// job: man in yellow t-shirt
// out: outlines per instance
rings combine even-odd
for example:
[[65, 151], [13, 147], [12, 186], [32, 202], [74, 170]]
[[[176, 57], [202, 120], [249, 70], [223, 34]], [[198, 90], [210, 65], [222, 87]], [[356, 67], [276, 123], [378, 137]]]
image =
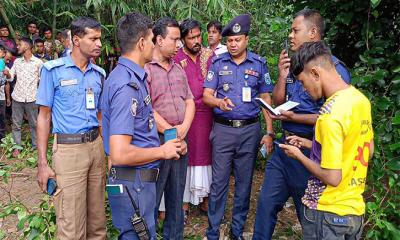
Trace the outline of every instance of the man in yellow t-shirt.
[[[280, 145], [287, 155], [300, 161], [312, 174], [302, 200], [303, 208], [301, 221], [304, 239], [357, 239], [361, 238], [363, 215], [366, 209], [362, 194], [365, 188], [368, 161], [372, 157], [374, 146], [370, 102], [360, 91], [344, 82], [336, 71], [335, 67], [331, 60], [330, 50], [322, 41], [313, 43], [305, 43], [291, 59], [291, 70], [302, 83], [309, 94], [316, 100], [322, 98], [326, 100], [319, 113], [315, 128], [314, 138], [312, 142], [306, 139], [294, 136], [288, 138], [289, 144]], [[311, 148], [310, 158], [306, 157], [300, 150], [300, 148]]]

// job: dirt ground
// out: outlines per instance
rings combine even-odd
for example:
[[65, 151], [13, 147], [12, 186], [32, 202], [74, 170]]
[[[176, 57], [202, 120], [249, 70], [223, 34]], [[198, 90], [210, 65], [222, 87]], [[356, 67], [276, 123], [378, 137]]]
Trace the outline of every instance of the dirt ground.
[[[19, 199], [27, 208], [35, 208], [40, 202], [43, 195], [39, 190], [36, 180], [36, 169], [27, 167], [11, 175], [7, 184], [0, 180], [0, 206], [4, 206], [12, 199]], [[278, 222], [273, 239], [300, 239], [301, 229], [296, 216], [293, 204], [289, 200], [284, 209], [279, 215]], [[207, 217], [200, 214], [198, 209], [192, 206], [190, 209], [188, 223], [185, 227], [185, 239], [203, 239], [208, 224]], [[264, 171], [255, 171], [252, 190], [250, 210], [245, 228], [244, 239], [251, 239], [254, 224], [256, 205], [260, 188], [263, 180]], [[0, 219], [0, 229], [7, 234], [4, 239], [19, 239], [21, 233], [17, 231], [16, 225], [17, 221], [16, 216], [11, 216], [4, 219]], [[231, 219], [231, 209], [233, 197], [233, 177], [231, 177], [230, 190], [225, 216], [226, 221], [221, 227], [221, 232], [227, 235], [229, 231], [229, 227]], [[22, 161], [14, 159], [13, 161]], [[16, 162], [8, 162], [12, 164]]]

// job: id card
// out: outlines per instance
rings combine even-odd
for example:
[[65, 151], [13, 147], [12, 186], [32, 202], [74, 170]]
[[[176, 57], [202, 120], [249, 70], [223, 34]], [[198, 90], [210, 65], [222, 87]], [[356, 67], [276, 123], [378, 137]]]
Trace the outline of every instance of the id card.
[[245, 102], [251, 102], [251, 88], [249, 87], [243, 87], [242, 90], [242, 101]]
[[95, 102], [94, 93], [92, 89], [93, 88], [89, 88], [86, 92], [86, 109], [93, 110], [91, 109], [95, 109]]
[[106, 186], [106, 190], [109, 196], [110, 195], [119, 195], [123, 193], [123, 185], [121, 184], [107, 184]]

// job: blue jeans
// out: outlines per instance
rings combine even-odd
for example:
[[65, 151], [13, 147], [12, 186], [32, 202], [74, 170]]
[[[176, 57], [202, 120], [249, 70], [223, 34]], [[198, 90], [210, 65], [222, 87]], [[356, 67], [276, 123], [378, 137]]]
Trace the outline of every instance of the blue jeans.
[[229, 188], [229, 181], [232, 168], [234, 173], [235, 185], [234, 200], [232, 212], [232, 219], [231, 232], [234, 237], [238, 238], [242, 236], [245, 221], [249, 210], [250, 196], [252, 184], [255, 160], [256, 159], [261, 137], [261, 131], [259, 123], [250, 124], [241, 128], [235, 128], [216, 123], [215, 122], [210, 135], [210, 139], [212, 144], [212, 181], [209, 198], [209, 203], [208, 216], [209, 226], [206, 233], [208, 240], [214, 240], [219, 239], [219, 228], [224, 214]]
[[357, 240], [361, 238], [362, 231], [363, 227], [363, 216], [350, 215], [340, 216], [336, 214], [317, 210], [311, 209], [303, 205], [302, 210], [301, 222], [303, 234], [303, 239], [308, 240], [329, 240], [333, 239], [342, 240]]
[[[290, 196], [292, 197], [295, 205], [298, 218], [300, 221], [300, 214], [302, 205], [301, 200], [304, 194], [310, 174], [306, 168], [301, 163], [294, 159], [288, 157], [279, 147], [275, 145], [275, 150], [267, 163], [262, 188], [259, 196], [256, 213], [253, 239], [258, 240], [264, 240], [271, 239], [277, 220], [277, 214], [282, 210], [284, 205]], [[304, 149], [303, 153], [307, 156], [309, 156], [309, 151]]]
[[[157, 195], [156, 200], [155, 219], [157, 219], [158, 213], [158, 208], [160, 204], [163, 193], [164, 193], [165, 205], [166, 212], [165, 215], [163, 239], [183, 239], [184, 221], [184, 213], [182, 208], [183, 202], [183, 196], [185, 187], [188, 161], [188, 153], [177, 160], [162, 160], [160, 164], [160, 171], [156, 186]], [[163, 142], [163, 137], [160, 135], [160, 141]]]
[[[122, 184], [123, 186], [127, 186], [137, 206], [140, 210], [140, 214], [144, 219], [148, 227], [150, 234], [152, 240], [156, 240], [156, 229], [155, 225], [154, 212], [156, 204], [156, 186], [155, 182], [145, 182], [140, 180], [140, 174], [136, 174], [136, 178], [133, 182], [109, 178], [108, 184]], [[135, 233], [130, 219], [134, 212], [133, 207], [125, 187], [124, 188], [123, 193], [116, 195], [108, 195], [112, 216], [112, 221], [115, 228], [119, 230], [119, 240], [134, 240], [138, 239], [137, 234]]]

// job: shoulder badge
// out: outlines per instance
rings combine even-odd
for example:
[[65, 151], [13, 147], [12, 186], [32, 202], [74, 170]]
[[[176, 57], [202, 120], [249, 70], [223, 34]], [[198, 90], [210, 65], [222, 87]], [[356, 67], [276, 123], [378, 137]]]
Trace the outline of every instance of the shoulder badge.
[[264, 79], [266, 84], [269, 85], [271, 84], [271, 80], [270, 75], [268, 72], [264, 74]]
[[132, 97], [132, 102], [130, 108], [131, 113], [133, 117], [136, 117], [137, 113], [138, 103], [137, 99], [133, 98]]
[[213, 71], [208, 71], [207, 77], [207, 81], [211, 81], [213, 79], [214, 73]]

